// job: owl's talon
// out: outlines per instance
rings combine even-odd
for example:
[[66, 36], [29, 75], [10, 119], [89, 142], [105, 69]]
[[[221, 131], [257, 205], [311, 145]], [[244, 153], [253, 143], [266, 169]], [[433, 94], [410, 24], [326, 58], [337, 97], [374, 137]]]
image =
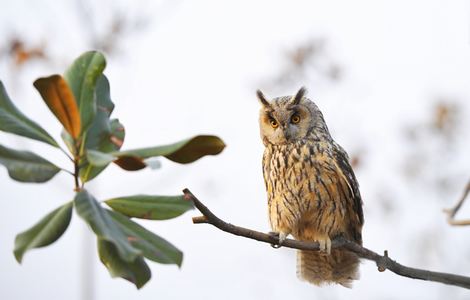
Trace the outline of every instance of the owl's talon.
[[325, 240], [320, 240], [319, 243], [319, 249], [322, 253], [323, 252], [326, 250], [326, 245]]
[[279, 235], [279, 246], [281, 246], [286, 239], [288, 234], [284, 232], [280, 232]]
[[331, 255], [331, 242], [330, 238], [326, 237], [328, 238], [322, 239], [321, 239], [317, 242], [319, 242], [319, 248], [320, 252], [323, 252], [329, 255], [330, 253]]
[[281, 232], [280, 233], [276, 232], [269, 232], [268, 234], [278, 239], [278, 244], [271, 244], [272, 247], [276, 249], [280, 248], [281, 247], [283, 243], [286, 239], [288, 235], [287, 233]]
[[[279, 233], [275, 232], [269, 232], [268, 235], [272, 236], [277, 239], [279, 239]], [[271, 244], [271, 248], [272, 247], [276, 249], [277, 249], [281, 247], [281, 245], [277, 244], [273, 244], [275, 243]]]

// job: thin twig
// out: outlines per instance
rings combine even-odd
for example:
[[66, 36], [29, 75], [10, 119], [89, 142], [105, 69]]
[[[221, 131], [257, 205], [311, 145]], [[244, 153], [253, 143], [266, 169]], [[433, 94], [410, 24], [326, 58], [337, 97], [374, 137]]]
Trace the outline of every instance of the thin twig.
[[447, 222], [451, 225], [457, 226], [470, 225], [470, 220], [455, 220], [454, 218], [456, 214], [459, 210], [463, 204], [470, 192], [470, 182], [469, 180], [462, 196], [456, 205], [452, 208], [448, 209], [444, 209], [444, 211], [447, 215]]
[[[360, 257], [369, 260], [375, 261], [378, 267], [379, 271], [383, 272], [387, 269], [401, 276], [422, 280], [438, 282], [470, 289], [470, 277], [467, 277], [453, 274], [436, 272], [408, 267], [400, 264], [390, 258], [386, 250], [383, 256], [376, 253], [355, 243], [342, 238], [335, 238], [332, 242], [331, 248], [341, 248], [355, 253]], [[244, 237], [271, 244], [278, 244], [279, 240], [276, 236], [233, 225], [222, 220], [214, 214], [187, 189], [183, 190], [185, 199], [193, 202], [195, 206], [203, 215], [192, 219], [195, 224], [205, 223], [210, 224], [225, 232]], [[315, 251], [319, 251], [319, 243], [315, 242], [310, 242], [287, 239], [282, 244], [283, 247]]]

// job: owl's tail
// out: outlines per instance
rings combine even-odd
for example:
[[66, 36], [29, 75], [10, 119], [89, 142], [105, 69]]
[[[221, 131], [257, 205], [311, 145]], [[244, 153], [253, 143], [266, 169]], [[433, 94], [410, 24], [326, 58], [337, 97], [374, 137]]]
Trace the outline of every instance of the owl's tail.
[[359, 258], [353, 253], [343, 250], [332, 249], [330, 255], [322, 252], [314, 251], [299, 250], [297, 253], [297, 274], [300, 279], [307, 281], [316, 285], [320, 285], [334, 283], [340, 284], [348, 288], [352, 288], [352, 281], [359, 279], [359, 273], [358, 269], [359, 265]]

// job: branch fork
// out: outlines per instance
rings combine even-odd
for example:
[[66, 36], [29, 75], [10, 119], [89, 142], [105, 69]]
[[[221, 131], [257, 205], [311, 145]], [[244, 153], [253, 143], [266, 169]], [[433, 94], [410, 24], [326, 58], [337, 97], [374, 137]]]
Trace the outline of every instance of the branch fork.
[[456, 221], [455, 216], [465, 201], [470, 192], [470, 182], [469, 180], [462, 196], [455, 206], [452, 208], [448, 209], [444, 209], [444, 213], [448, 214], [447, 215], [447, 221], [450, 225], [457, 226], [461, 226], [470, 225], [470, 221], [469, 219], [465, 220], [457, 220]]

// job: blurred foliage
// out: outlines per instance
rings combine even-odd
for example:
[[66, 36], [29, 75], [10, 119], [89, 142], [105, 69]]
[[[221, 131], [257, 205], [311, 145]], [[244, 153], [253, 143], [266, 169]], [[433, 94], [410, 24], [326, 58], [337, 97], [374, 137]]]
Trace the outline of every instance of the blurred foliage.
[[431, 121], [432, 125], [437, 132], [447, 138], [451, 139], [455, 135], [459, 125], [458, 118], [459, 120], [459, 112], [460, 108], [458, 104], [450, 102], [445, 99], [439, 99], [435, 104], [432, 112], [433, 116]]
[[[77, 49], [95, 49], [109, 56], [116, 56], [123, 53], [123, 45], [125, 40], [134, 35], [144, 32], [151, 22], [155, 23], [154, 9], [156, 5], [161, 14], [169, 13], [167, 12], [180, 1], [164, 1], [153, 5], [153, 9], [148, 9], [149, 3], [130, 1], [119, 2], [108, 0], [98, 2], [89, 0], [74, 0], [68, 3], [60, 3], [67, 14], [72, 20], [68, 25], [77, 24], [73, 29], [74, 35], [81, 37]], [[48, 28], [49, 22], [37, 21], [34, 26], [39, 29], [38, 40], [26, 34], [22, 23], [15, 27], [14, 24], [9, 24], [9, 32], [0, 47], [0, 61], [8, 62], [10, 68], [7, 72], [15, 78], [25, 67], [35, 63], [40, 63], [54, 66], [70, 60], [66, 53], [53, 53], [54, 44], [63, 42], [55, 40], [56, 36], [68, 36], [70, 28], [66, 26], [56, 26]], [[41, 7], [47, 5], [43, 0], [34, 4]], [[35, 9], [33, 4], [30, 9]]]
[[[13, 104], [0, 80], [0, 130], [46, 143], [62, 151], [70, 160], [73, 167], [73, 172], [65, 171], [73, 176], [75, 196], [74, 200], [59, 207], [44, 217], [32, 227], [16, 236], [14, 254], [18, 262], [22, 261], [24, 255], [28, 250], [52, 244], [66, 231], [71, 219], [73, 208], [90, 227], [97, 237], [98, 251], [101, 260], [113, 277], [121, 277], [132, 282], [140, 289], [152, 276], [144, 258], [163, 264], [174, 264], [181, 266], [183, 255], [175, 246], [131, 220], [133, 218], [163, 220], [177, 217], [194, 206], [181, 195], [172, 196], [140, 195], [120, 197], [99, 202], [85, 188], [85, 184], [100, 174], [109, 164], [114, 163], [126, 170], [138, 170], [148, 166], [146, 159], [162, 156], [175, 162], [184, 164], [193, 162], [204, 156], [218, 154], [226, 147], [221, 139], [215, 136], [201, 135], [168, 145], [121, 151], [124, 140], [124, 126], [116, 119], [110, 119], [115, 104], [111, 101], [109, 82], [103, 73], [106, 63], [104, 56], [100, 52], [92, 51], [79, 56], [67, 70], [64, 76], [57, 74], [35, 80], [34, 85], [50, 110], [63, 127], [62, 138], [69, 151], [62, 149], [57, 141], [37, 123], [26, 116]], [[6, 167], [11, 178], [21, 182], [39, 183], [46, 182], [65, 169], [57, 166], [37, 154], [27, 151], [20, 151], [0, 145], [0, 163]], [[103, 208], [103, 203], [107, 204], [111, 209]]]
[[330, 57], [330, 51], [328, 51], [328, 44], [326, 39], [320, 38], [312, 38], [284, 52], [282, 57], [283, 65], [277, 76], [268, 80], [267, 84], [269, 89], [274, 90], [289, 87], [298, 88], [299, 82], [308, 82], [317, 87], [322, 82], [334, 83], [340, 81], [342, 77], [343, 69], [339, 63], [334, 59]]
[[458, 153], [460, 140], [458, 139], [459, 133], [464, 125], [462, 117], [462, 109], [458, 101], [442, 97], [435, 100], [430, 111], [428, 111], [424, 120], [415, 122], [405, 127], [403, 132], [407, 146], [407, 150], [404, 156], [403, 166], [402, 171], [404, 176], [409, 180], [416, 183], [420, 182], [427, 186], [432, 186], [436, 192], [444, 192], [461, 187], [452, 186], [448, 174], [442, 172], [442, 167], [450, 157], [454, 161], [460, 153]]
[[30, 46], [26, 44], [23, 40], [18, 37], [11, 39], [7, 44], [7, 51], [4, 53], [11, 58], [17, 66], [21, 66], [27, 62], [33, 60], [46, 60], [45, 47], [44, 43], [40, 45], [34, 46]]

